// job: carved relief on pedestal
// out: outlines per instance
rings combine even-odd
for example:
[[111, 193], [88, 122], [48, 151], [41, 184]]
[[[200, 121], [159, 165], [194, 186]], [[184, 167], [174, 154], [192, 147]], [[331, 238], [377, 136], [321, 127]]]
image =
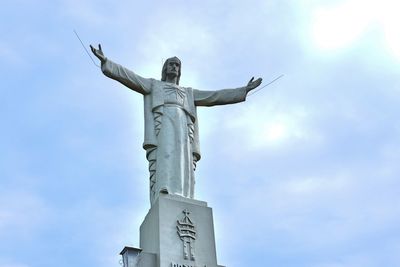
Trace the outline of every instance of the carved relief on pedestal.
[[183, 243], [183, 258], [186, 260], [190, 260], [194, 261], [195, 259], [195, 255], [194, 242], [196, 238], [196, 233], [195, 226], [191, 219], [189, 217], [190, 212], [186, 209], [182, 212], [184, 213], [184, 218], [181, 220], [177, 220], [177, 230], [178, 235], [182, 241]]

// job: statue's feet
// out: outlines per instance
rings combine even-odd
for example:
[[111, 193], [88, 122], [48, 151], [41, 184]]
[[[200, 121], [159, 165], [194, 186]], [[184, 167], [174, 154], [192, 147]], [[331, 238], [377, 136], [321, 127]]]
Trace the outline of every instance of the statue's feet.
[[160, 193], [167, 194], [169, 194], [168, 189], [165, 187], [164, 187], [160, 189]]

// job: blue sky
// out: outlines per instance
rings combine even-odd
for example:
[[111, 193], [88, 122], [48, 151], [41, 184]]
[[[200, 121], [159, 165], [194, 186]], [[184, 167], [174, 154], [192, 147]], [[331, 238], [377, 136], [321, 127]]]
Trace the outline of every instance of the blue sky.
[[286, 76], [237, 105], [199, 109], [202, 158], [198, 165], [196, 198], [207, 202], [213, 208], [219, 264], [233, 267], [256, 266], [297, 267], [400, 267], [400, 35], [399, 2], [394, 0], [371, 0], [225, 1], [221, 0], [187, 1], [112, 1], [101, 0], [2, 1], [0, 16], [1, 104], [0, 173], [0, 267], [120, 266], [118, 253], [126, 245], [139, 246], [138, 229], [149, 207], [147, 163], [141, 145], [143, 141], [143, 116], [142, 97], [107, 78], [91, 62], [72, 31], [77, 30], [86, 45], [101, 43], [106, 56], [145, 77], [160, 78], [162, 61], [175, 54], [183, 61], [181, 85], [210, 90], [244, 86], [252, 76], [262, 76], [265, 83], [281, 74]]

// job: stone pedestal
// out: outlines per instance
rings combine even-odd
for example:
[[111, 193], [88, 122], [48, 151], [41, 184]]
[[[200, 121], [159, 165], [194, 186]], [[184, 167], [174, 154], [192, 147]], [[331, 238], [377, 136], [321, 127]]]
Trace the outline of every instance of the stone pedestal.
[[[178, 196], [162, 194], [149, 211], [140, 227], [140, 249], [142, 250], [138, 255], [137, 263], [135, 267], [222, 267], [217, 264], [212, 209], [208, 207], [206, 202], [189, 199]], [[142, 258], [147, 260], [139, 260]]]

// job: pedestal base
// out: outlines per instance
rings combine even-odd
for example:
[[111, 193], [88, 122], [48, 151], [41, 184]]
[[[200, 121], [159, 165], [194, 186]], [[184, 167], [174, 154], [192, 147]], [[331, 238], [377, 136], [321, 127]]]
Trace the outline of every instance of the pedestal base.
[[[135, 262], [134, 267], [221, 267], [217, 263], [213, 222], [212, 209], [208, 207], [206, 202], [194, 200], [178, 196], [162, 194], [153, 205], [146, 216], [140, 228], [140, 242], [141, 252], [139, 251], [137, 258], [130, 262]], [[131, 267], [128, 263], [126, 267]]]

